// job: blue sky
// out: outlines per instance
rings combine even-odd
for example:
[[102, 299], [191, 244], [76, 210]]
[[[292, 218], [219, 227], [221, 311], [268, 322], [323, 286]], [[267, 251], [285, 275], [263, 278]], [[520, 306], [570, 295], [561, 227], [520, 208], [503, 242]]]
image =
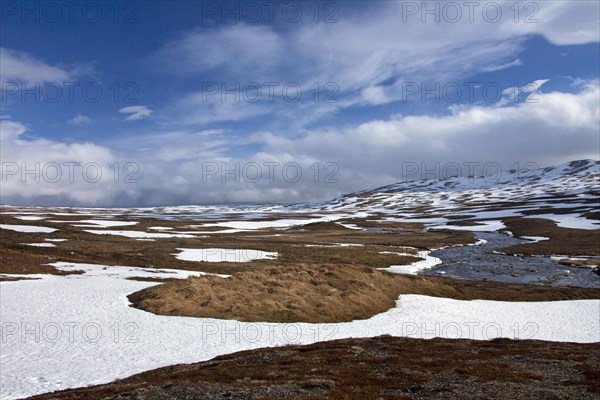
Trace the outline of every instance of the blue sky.
[[[146, 1], [142, 2], [37, 2], [5, 1], [1, 7], [1, 87], [3, 203], [112, 206], [269, 201], [293, 202], [323, 200], [343, 193], [402, 180], [405, 163], [416, 163], [426, 171], [451, 163], [496, 163], [506, 168], [531, 162], [541, 166], [582, 158], [599, 158], [599, 119], [600, 7], [596, 1], [477, 2], [468, 7], [462, 2], [361, 1], [337, 2], [280, 2], [274, 7], [265, 2]], [[65, 178], [69, 162], [98, 165], [103, 179]], [[57, 168], [64, 179], [50, 179], [44, 167]], [[123, 175], [134, 171], [135, 182], [123, 182]], [[301, 171], [298, 181], [289, 173]]]

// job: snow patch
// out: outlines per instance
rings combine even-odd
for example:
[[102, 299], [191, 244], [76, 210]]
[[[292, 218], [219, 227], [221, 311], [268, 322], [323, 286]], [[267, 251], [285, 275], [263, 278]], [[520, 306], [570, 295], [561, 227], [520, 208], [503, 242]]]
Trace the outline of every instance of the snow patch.
[[18, 225], [4, 224], [0, 224], [0, 228], [14, 231], [18, 232], [29, 233], [51, 233], [57, 231], [58, 229], [51, 228], [47, 227], [27, 225]]
[[[158, 283], [126, 280], [124, 276], [180, 277], [186, 274], [200, 274], [190, 271], [151, 270], [128, 267], [111, 267], [85, 264], [55, 263], [59, 269], [84, 269], [84, 275], [46, 276], [39, 280], [0, 282], [0, 308], [5, 336], [2, 345], [0, 398], [13, 399], [69, 388], [109, 382], [151, 369], [181, 363], [192, 363], [239, 351], [265, 347], [299, 344], [353, 337], [372, 337], [385, 334], [423, 338], [442, 337], [487, 340], [497, 337], [573, 342], [595, 342], [599, 340], [598, 300], [535, 302], [463, 301], [416, 295], [401, 295], [394, 308], [365, 320], [325, 325], [303, 323], [293, 324], [275, 323], [247, 323], [236, 321], [202, 318], [160, 316], [130, 307], [127, 295]], [[40, 338], [53, 338], [36, 341], [34, 333], [22, 336], [20, 330], [23, 323], [30, 329], [40, 329]]]
[[112, 227], [127, 226], [131, 226], [139, 223], [135, 221], [125, 221], [103, 220], [97, 220], [91, 219], [89, 220], [82, 220], [77, 222], [84, 224], [82, 225], [78, 224], [74, 224], [73, 226], [80, 227], [84, 227], [89, 228], [87, 227], [96, 228], [98, 227], [103, 228]]
[[49, 217], [43, 216], [32, 215], [29, 215], [25, 216], [15, 216], [14, 218], [22, 220], [31, 221], [42, 220], [47, 218]]
[[408, 265], [393, 265], [389, 267], [379, 269], [394, 273], [416, 275], [420, 271], [431, 268], [442, 263], [441, 259], [428, 255], [432, 252], [428, 251], [419, 251], [417, 255], [418, 257], [423, 258], [423, 260], [414, 262]]
[[519, 236], [519, 238], [525, 239], [530, 241], [533, 243], [535, 243], [546, 240], [550, 240], [549, 239], [548, 237], [536, 236]]

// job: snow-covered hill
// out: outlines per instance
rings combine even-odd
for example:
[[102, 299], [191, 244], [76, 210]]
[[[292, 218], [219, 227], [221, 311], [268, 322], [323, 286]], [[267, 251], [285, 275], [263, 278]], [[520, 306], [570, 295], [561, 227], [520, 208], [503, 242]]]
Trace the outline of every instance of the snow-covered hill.
[[432, 224], [444, 224], [451, 218], [467, 217], [477, 220], [489, 220], [512, 216], [523, 216], [523, 211], [538, 212], [545, 218], [553, 219], [561, 226], [591, 229], [600, 228], [591, 218], [598, 219], [600, 200], [600, 162], [592, 160], [580, 160], [533, 171], [508, 171], [488, 177], [454, 177], [446, 179], [433, 179], [403, 182], [345, 195], [322, 205], [322, 210], [333, 211], [363, 211], [372, 214], [385, 214], [388, 220], [393, 215], [395, 221], [402, 220]]

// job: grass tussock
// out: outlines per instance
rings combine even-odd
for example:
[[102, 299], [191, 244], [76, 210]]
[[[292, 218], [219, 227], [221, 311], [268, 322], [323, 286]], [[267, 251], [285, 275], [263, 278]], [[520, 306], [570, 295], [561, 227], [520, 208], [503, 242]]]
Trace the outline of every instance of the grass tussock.
[[227, 279], [214, 276], [193, 277], [147, 288], [128, 296], [135, 307], [157, 314], [229, 319], [251, 322], [299, 322], [322, 323], [344, 322], [368, 318], [392, 308], [400, 294], [417, 294], [466, 300], [478, 299], [512, 301], [537, 301], [571, 299], [600, 298], [600, 289], [546, 287], [537, 285], [514, 285], [489, 282], [461, 281], [444, 278], [403, 276], [363, 267], [336, 265], [312, 266], [300, 265], [283, 269], [279, 268], [239, 273]]

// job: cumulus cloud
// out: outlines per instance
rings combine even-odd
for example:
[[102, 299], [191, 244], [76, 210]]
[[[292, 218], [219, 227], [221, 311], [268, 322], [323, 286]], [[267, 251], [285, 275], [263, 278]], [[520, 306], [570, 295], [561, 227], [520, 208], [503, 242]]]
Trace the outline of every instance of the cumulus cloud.
[[[539, 92], [536, 103], [524, 100], [503, 105], [473, 104], [456, 107], [444, 115], [398, 115], [341, 128], [328, 128], [308, 130], [293, 136], [286, 133], [259, 131], [244, 142], [258, 149], [245, 157], [233, 155], [227, 150], [245, 141], [222, 130], [158, 132], [114, 143], [115, 149], [90, 143], [66, 143], [44, 139], [25, 140], [21, 138], [28, 128], [17, 121], [1, 120], [3, 173], [2, 203], [47, 204], [50, 200], [56, 204], [119, 206], [267, 201], [297, 202], [329, 199], [340, 194], [404, 180], [403, 169], [404, 163], [414, 163], [434, 173], [446, 163], [497, 163], [505, 169], [532, 162], [541, 167], [577, 159], [598, 157], [600, 113], [600, 85], [596, 80], [579, 85], [577, 93]], [[21, 182], [22, 162], [30, 168], [38, 161], [42, 166], [52, 162], [64, 163], [70, 161], [82, 164], [94, 162], [101, 166], [104, 175], [99, 183], [81, 182], [81, 167], [75, 170], [79, 181], [74, 184], [65, 179], [56, 183], [28, 181], [25, 185]], [[7, 176], [7, 165], [20, 167], [16, 173]], [[125, 183], [122, 179], [133, 173], [136, 183]], [[115, 162], [120, 172], [118, 183], [114, 179]], [[302, 175], [296, 180], [298, 168]]]
[[93, 120], [92, 118], [85, 115], [79, 114], [74, 117], [68, 120], [67, 122], [71, 125], [79, 126], [86, 125], [92, 122]]
[[529, 162], [544, 166], [581, 158], [597, 158], [600, 145], [600, 108], [599, 101], [600, 91], [597, 82], [591, 82], [576, 94], [558, 92], [538, 93], [537, 102], [525, 100], [502, 107], [487, 105], [468, 105], [456, 108], [449, 115], [437, 116], [424, 115], [414, 116], [397, 116], [384, 120], [374, 120], [344, 129], [323, 129], [310, 131], [298, 138], [286, 138], [279, 134], [265, 133], [257, 134], [255, 139], [265, 146], [261, 156], [270, 159], [280, 159], [285, 158], [318, 160], [322, 163], [335, 162], [340, 168], [340, 188], [345, 192], [393, 182], [402, 179], [403, 164], [416, 162], [434, 169], [435, 163], [464, 162], [477, 162], [481, 165], [495, 161], [507, 169], [516, 163], [523, 165]]
[[134, 121], [148, 118], [154, 111], [145, 106], [128, 106], [120, 109], [119, 111], [120, 113], [131, 114], [124, 119], [126, 121]]
[[40, 138], [31, 140], [21, 138], [28, 128], [18, 121], [1, 120], [0, 124], [1, 142], [0, 152], [1, 158], [2, 185], [1, 202], [6, 203], [16, 202], [27, 204], [44, 203], [49, 200], [55, 204], [81, 204], [94, 205], [111, 203], [116, 201], [114, 196], [121, 194], [112, 187], [111, 165], [116, 161], [116, 156], [109, 148], [91, 143], [68, 143]]

